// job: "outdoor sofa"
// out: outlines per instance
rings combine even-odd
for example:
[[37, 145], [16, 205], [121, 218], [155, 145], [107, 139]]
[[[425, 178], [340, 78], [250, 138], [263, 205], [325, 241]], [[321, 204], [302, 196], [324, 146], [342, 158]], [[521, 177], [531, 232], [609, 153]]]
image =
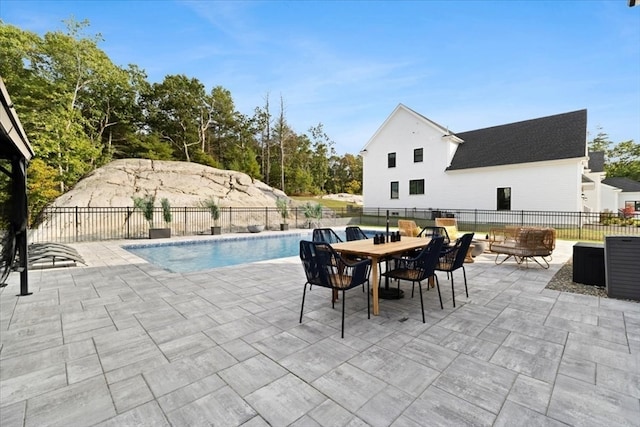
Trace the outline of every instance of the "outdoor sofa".
[[[528, 259], [532, 260], [545, 269], [549, 268], [549, 261], [555, 246], [556, 234], [555, 229], [551, 228], [524, 226], [508, 226], [501, 228], [491, 228], [489, 235], [489, 247], [490, 251], [496, 253], [495, 263], [499, 265], [503, 263], [512, 256], [519, 265], [525, 263], [528, 267]], [[501, 255], [506, 256], [500, 260]]]

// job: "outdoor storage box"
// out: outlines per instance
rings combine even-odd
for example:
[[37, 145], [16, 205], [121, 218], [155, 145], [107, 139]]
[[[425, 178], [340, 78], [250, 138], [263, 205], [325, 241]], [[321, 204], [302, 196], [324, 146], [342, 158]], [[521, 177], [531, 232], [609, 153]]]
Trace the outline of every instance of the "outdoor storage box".
[[609, 297], [636, 300], [640, 300], [640, 236], [605, 236], [605, 269], [607, 293]]
[[604, 244], [600, 243], [594, 243], [578, 242], [573, 247], [573, 281], [579, 283], [590, 285], [605, 286], [606, 282], [605, 275]]

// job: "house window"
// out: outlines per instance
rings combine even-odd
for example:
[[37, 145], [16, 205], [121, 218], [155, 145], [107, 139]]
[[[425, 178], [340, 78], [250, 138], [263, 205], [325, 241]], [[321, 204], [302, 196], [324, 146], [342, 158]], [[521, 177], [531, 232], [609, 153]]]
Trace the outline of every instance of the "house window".
[[395, 168], [396, 166], [396, 153], [394, 152], [392, 153], [388, 153], [388, 168]]
[[414, 149], [414, 163], [421, 162], [423, 162], [423, 148], [416, 148], [418, 149]]
[[421, 180], [410, 180], [409, 183], [409, 194], [411, 195], [424, 194], [424, 179], [419, 179]]
[[390, 193], [391, 199], [398, 199], [399, 197], [399, 182], [395, 181], [393, 182], [391, 182], [391, 189]]
[[503, 188], [497, 188], [497, 210], [511, 210], [511, 187], [505, 187]]

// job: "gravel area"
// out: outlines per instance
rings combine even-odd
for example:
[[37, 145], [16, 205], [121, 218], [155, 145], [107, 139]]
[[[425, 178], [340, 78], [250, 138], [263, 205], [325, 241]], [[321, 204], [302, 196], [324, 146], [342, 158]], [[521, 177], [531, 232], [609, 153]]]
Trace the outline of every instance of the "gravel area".
[[570, 259], [555, 275], [546, 287], [548, 289], [580, 294], [596, 296], [607, 298], [607, 295], [605, 287], [581, 284], [572, 281], [573, 275], [572, 259]]

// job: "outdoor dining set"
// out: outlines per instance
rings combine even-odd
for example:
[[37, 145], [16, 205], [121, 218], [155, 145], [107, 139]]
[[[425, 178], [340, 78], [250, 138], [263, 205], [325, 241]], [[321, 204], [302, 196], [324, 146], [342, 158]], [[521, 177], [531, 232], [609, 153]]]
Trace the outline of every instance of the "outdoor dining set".
[[[488, 250], [496, 254], [495, 263], [501, 264], [511, 257], [519, 265], [528, 266], [529, 258], [545, 269], [549, 267], [548, 260], [555, 246], [555, 232], [552, 228], [513, 226], [491, 229], [484, 239], [474, 239], [474, 233], [459, 234], [455, 219], [444, 218], [433, 226], [418, 227], [414, 221], [398, 220], [398, 232], [377, 234], [371, 239], [357, 226], [347, 227], [345, 231], [346, 241], [342, 240], [332, 228], [313, 229], [312, 241], [300, 240], [300, 255], [307, 280], [304, 286], [300, 317], [302, 323], [307, 285], [324, 287], [332, 289], [332, 305], [342, 292], [342, 337], [344, 337], [344, 323], [345, 291], [359, 287], [367, 294], [367, 312], [370, 319], [371, 305], [374, 316], [379, 314], [379, 299], [400, 299], [404, 293], [400, 288], [400, 281], [412, 282], [411, 298], [414, 297], [416, 282], [419, 290], [423, 324], [425, 320], [422, 282], [427, 281], [427, 287], [437, 288], [440, 306], [443, 310], [442, 296], [436, 271], [446, 272], [451, 282], [452, 304], [456, 306], [455, 298], [454, 275], [455, 270], [462, 270], [466, 296], [468, 292], [465, 262], [473, 262], [472, 257]], [[391, 288], [390, 283], [395, 280], [397, 285]]]
[[[342, 295], [342, 337], [344, 337], [344, 321], [345, 291], [361, 286], [367, 297], [368, 318], [373, 304], [373, 315], [379, 315], [379, 298], [399, 298], [403, 295], [399, 285], [401, 280], [412, 282], [412, 298], [417, 282], [419, 289], [423, 323], [425, 322], [422, 283], [427, 280], [428, 286], [437, 288], [441, 309], [443, 305], [436, 271], [446, 272], [451, 278], [453, 305], [455, 307], [453, 272], [462, 268], [467, 298], [468, 294], [464, 261], [473, 237], [473, 233], [465, 234], [454, 241], [449, 241], [444, 230], [440, 227], [424, 227], [418, 236], [402, 236], [394, 241], [385, 237], [385, 243], [375, 242], [358, 227], [346, 227], [346, 243], [330, 228], [315, 229], [311, 241], [301, 240], [300, 245], [300, 256], [307, 279], [303, 292], [300, 320], [302, 322], [307, 285], [324, 287], [332, 289], [332, 305], [337, 299], [341, 290]], [[389, 280], [397, 280], [397, 287], [389, 290]], [[383, 276], [385, 280], [384, 288], [382, 284]]]

